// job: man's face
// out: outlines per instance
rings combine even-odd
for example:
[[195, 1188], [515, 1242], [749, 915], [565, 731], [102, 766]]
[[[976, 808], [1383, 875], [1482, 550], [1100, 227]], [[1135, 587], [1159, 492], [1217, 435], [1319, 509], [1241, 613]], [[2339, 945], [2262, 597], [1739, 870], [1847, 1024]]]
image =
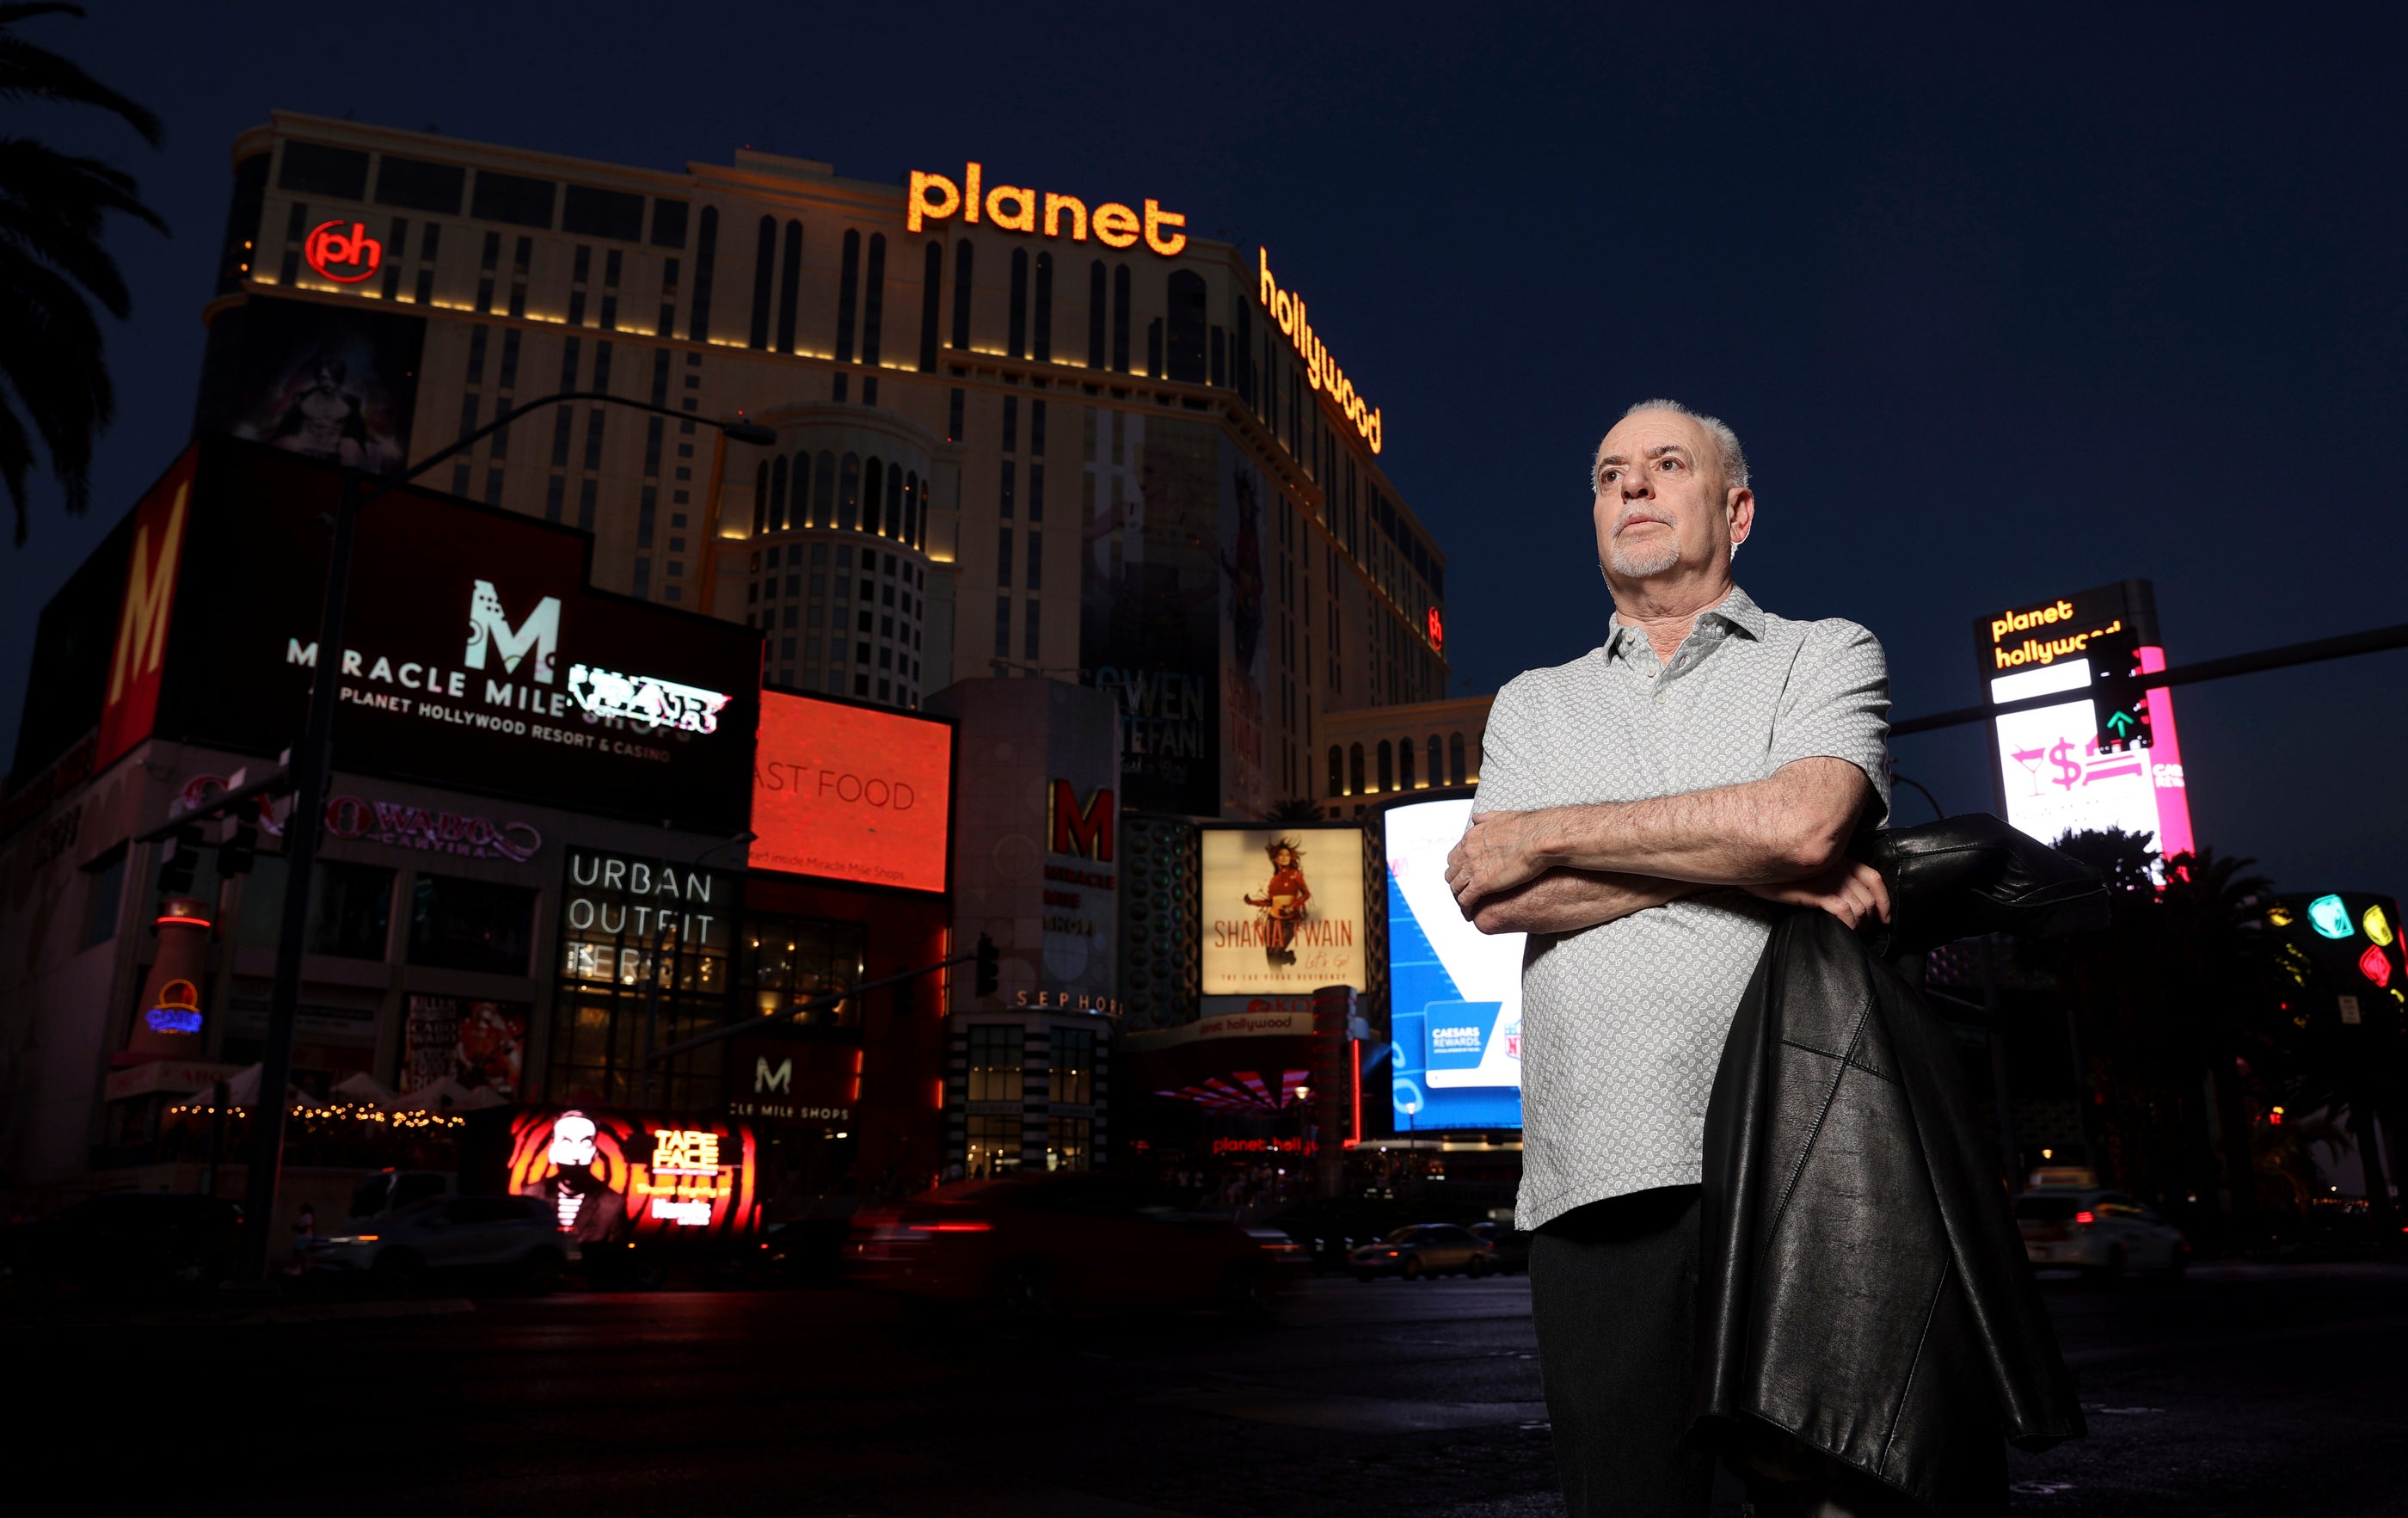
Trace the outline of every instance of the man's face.
[[550, 1159], [553, 1165], [564, 1169], [590, 1167], [595, 1158], [595, 1126], [592, 1120], [579, 1113], [565, 1113], [556, 1123], [550, 1148]]
[[1753, 494], [1727, 489], [1720, 478], [1719, 456], [1713, 439], [1694, 419], [1667, 411], [1641, 411], [1622, 419], [1600, 444], [1594, 473], [1594, 517], [1600, 560], [1612, 579], [1637, 582], [1727, 563], [1733, 544], [1743, 540], [1752, 523]]

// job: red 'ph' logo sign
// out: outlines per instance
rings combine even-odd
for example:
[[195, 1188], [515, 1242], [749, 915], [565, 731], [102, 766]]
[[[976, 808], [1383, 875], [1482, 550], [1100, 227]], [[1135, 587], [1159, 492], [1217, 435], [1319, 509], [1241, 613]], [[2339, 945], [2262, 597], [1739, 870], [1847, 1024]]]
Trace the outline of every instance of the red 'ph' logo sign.
[[1435, 606], [1426, 609], [1426, 623], [1429, 640], [1434, 650], [1443, 650], [1443, 628], [1440, 611]]
[[381, 265], [383, 251], [382, 243], [367, 236], [362, 223], [352, 221], [348, 227], [339, 220], [330, 220], [313, 228], [305, 245], [304, 255], [310, 268], [327, 279], [343, 283], [360, 282], [372, 277]]

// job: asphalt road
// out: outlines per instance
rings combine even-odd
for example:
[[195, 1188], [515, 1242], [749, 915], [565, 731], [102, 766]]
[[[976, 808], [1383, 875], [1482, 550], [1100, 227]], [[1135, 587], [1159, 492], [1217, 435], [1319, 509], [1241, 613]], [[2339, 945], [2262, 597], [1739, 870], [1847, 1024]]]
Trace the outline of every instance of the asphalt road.
[[[1027, 1333], [917, 1323], [886, 1301], [839, 1290], [584, 1295], [309, 1308], [237, 1322], [155, 1313], [139, 1322], [0, 1324], [0, 1350], [17, 1391], [4, 1445], [21, 1480], [40, 1469], [43, 1511], [676, 1515], [690, 1514], [1306, 1515], [1361, 1511], [1472, 1518], [1559, 1513], [1524, 1282], [1313, 1282], [1265, 1324], [1206, 1315], [1060, 1322]], [[2094, 1429], [2090, 1439], [2013, 1463], [2017, 1515], [2391, 1515], [2408, 1513], [2408, 1401], [2399, 1383], [2408, 1337], [2408, 1264], [2203, 1267], [2181, 1288], [2048, 1286]]]

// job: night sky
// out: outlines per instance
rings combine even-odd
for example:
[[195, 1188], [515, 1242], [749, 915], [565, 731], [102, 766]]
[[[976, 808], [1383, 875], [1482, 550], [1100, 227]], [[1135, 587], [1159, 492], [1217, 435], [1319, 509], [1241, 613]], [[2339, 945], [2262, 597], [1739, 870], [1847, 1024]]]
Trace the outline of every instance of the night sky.
[[[279, 107], [666, 169], [752, 147], [833, 162], [842, 176], [879, 182], [980, 158], [989, 175], [1096, 198], [1158, 197], [1199, 232], [1266, 246], [1338, 362], [1385, 416], [1384, 466], [1449, 557], [1450, 652], [1463, 692], [1593, 647], [1611, 606], [1596, 572], [1584, 476], [1589, 449], [1628, 402], [1665, 394], [1730, 420], [1755, 459], [1760, 512], [1741, 580], [1770, 610], [1863, 621], [1887, 646], [1899, 716], [1978, 700], [1970, 628], [1976, 614], [2133, 576], [2153, 578], [2172, 663], [2408, 621], [2408, 163], [2399, 37], [2366, 8], [2263, 7], [2249, 23], [2167, 7], [2121, 20], [2094, 7], [2019, 7], [1985, 21], [1916, 11], [1716, 21], [1693, 8], [1584, 7], [1510, 22], [1480, 7], [924, 7], [585, 4], [299, 7], [99, 4], [95, 19], [29, 27], [165, 118], [164, 151], [85, 113], [9, 107], [7, 130], [111, 157], [135, 173], [174, 237], [121, 222], [111, 239], [135, 289], [134, 321], [110, 332], [121, 420], [101, 443], [93, 514], [67, 521], [45, 481], [28, 550], [8, 554], [0, 613], [0, 762], [13, 744], [37, 608], [187, 438], [233, 136]], [[2257, 859], [2285, 886], [2408, 892], [2408, 652], [2181, 690], [2176, 695], [2200, 840]], [[1991, 804], [1978, 728], [1899, 740], [1897, 763], [1955, 811]]]

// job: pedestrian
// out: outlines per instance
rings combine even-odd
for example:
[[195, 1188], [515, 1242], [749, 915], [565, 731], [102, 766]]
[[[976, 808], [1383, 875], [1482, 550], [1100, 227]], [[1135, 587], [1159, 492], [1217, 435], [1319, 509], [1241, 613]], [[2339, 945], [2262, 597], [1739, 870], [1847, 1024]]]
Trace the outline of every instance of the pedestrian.
[[293, 1244], [287, 1269], [289, 1274], [297, 1276], [305, 1272], [308, 1267], [310, 1252], [316, 1241], [316, 1216], [313, 1203], [304, 1201], [293, 1225]]
[[1569, 665], [1528, 670], [1498, 692], [1488, 723], [1473, 818], [1446, 874], [1462, 911], [1483, 931], [1529, 933], [1523, 977], [1525, 1167], [1515, 1214], [1530, 1231], [1532, 1303], [1560, 1476], [1572, 1518], [1704, 1514], [1711, 1496], [1711, 1456], [1687, 1441], [1698, 1255], [1703, 1116], [1729, 1024], [1783, 904], [1824, 909], [1852, 925], [1888, 908], [1880, 876], [1843, 853], [1852, 836], [1887, 813], [1885, 660], [1872, 634], [1849, 621], [1796, 622], [1763, 611], [1734, 580], [1732, 564], [1756, 516], [1744, 451], [1729, 426], [1668, 400], [1633, 406], [1603, 438], [1592, 463], [1592, 517], [1599, 566], [1614, 606], [1601, 645]]

